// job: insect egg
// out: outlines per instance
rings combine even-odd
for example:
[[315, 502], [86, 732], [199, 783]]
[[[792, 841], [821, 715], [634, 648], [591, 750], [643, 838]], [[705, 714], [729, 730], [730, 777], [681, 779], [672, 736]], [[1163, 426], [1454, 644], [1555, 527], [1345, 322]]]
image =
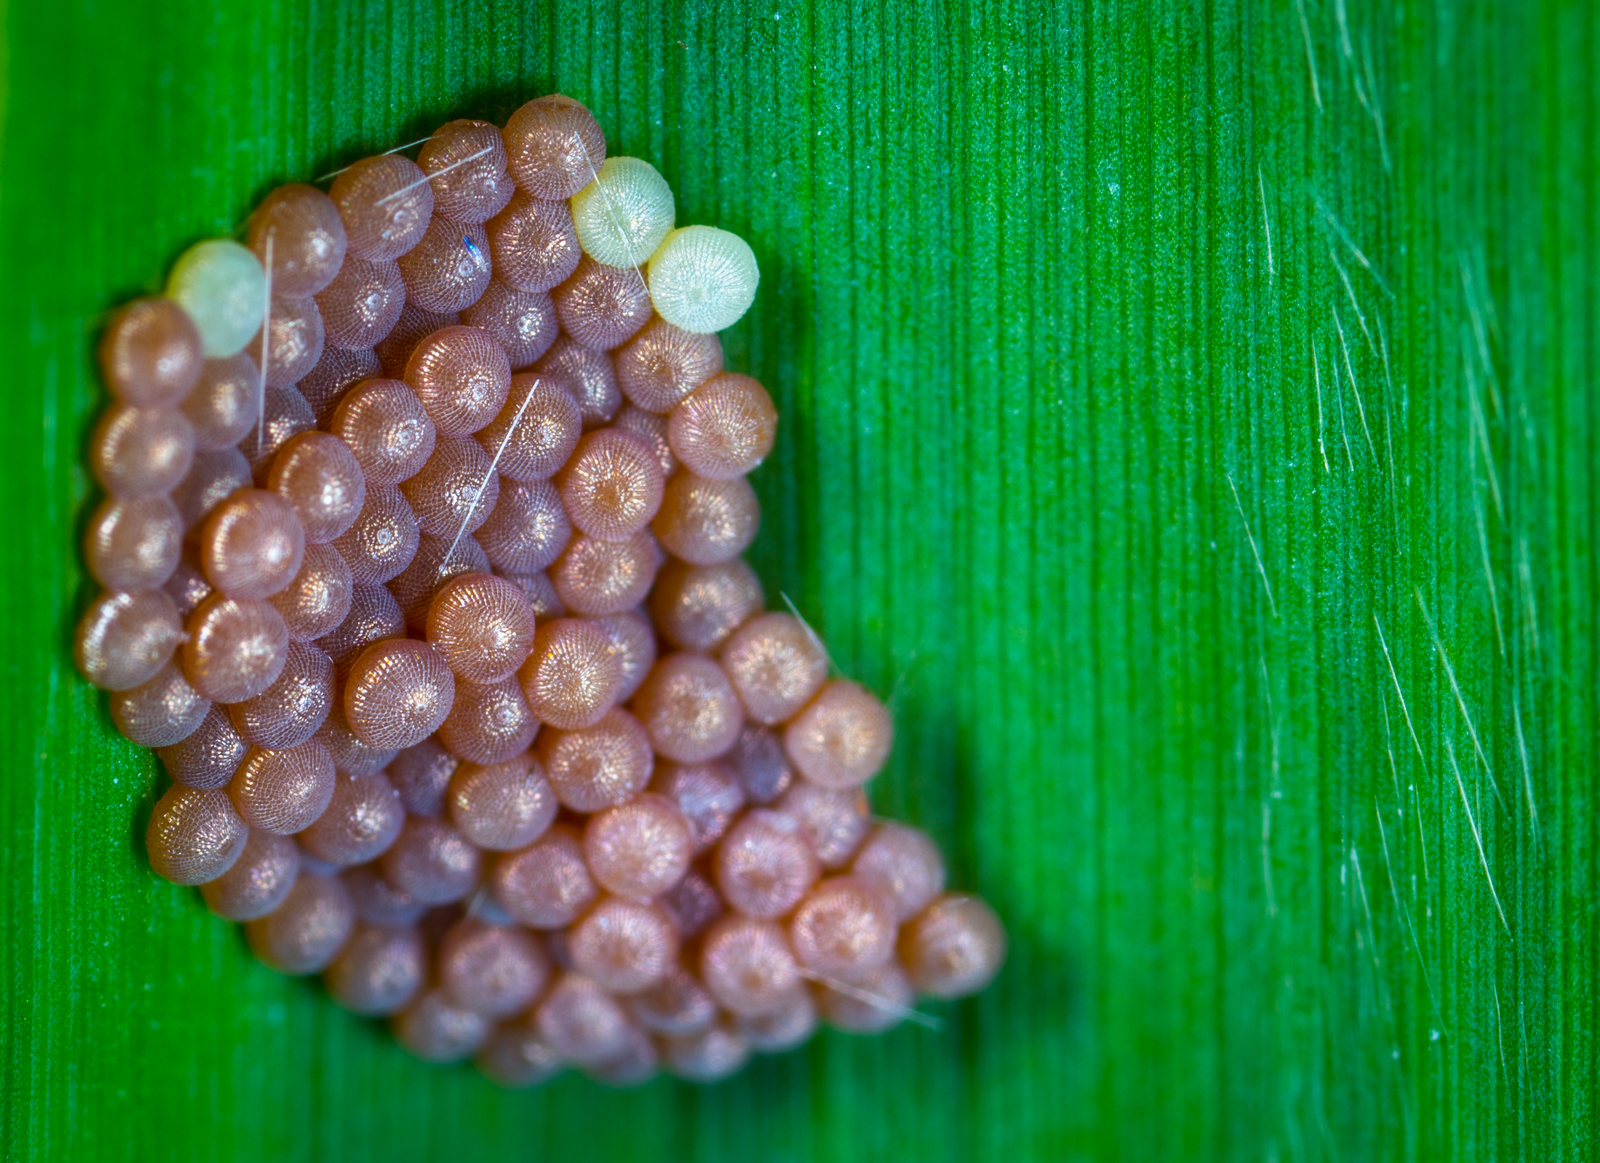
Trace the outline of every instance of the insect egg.
[[636, 406], [651, 413], [666, 413], [712, 376], [723, 371], [723, 349], [715, 334], [695, 334], [674, 326], [657, 316], [614, 354], [618, 383], [624, 395]]
[[480, 851], [444, 821], [413, 817], [407, 820], [398, 839], [382, 855], [380, 865], [385, 879], [420, 902], [433, 905], [444, 904], [464, 898], [477, 886], [482, 868]]
[[99, 365], [108, 389], [125, 403], [139, 407], [176, 406], [191, 393], [203, 367], [200, 337], [188, 313], [171, 300], [160, 298], [137, 299], [118, 310], [106, 328], [97, 352]]
[[493, 925], [469, 918], [456, 923], [445, 935], [439, 949], [438, 972], [441, 992], [452, 1004], [490, 1018], [505, 1018], [523, 1010], [539, 995], [550, 974], [549, 962], [532, 935], [517, 927]]
[[882, 967], [893, 956], [897, 928], [892, 907], [884, 895], [868, 882], [846, 875], [822, 879], [801, 902], [788, 922], [790, 944], [799, 963], [821, 977], [855, 982]]
[[228, 871], [244, 851], [249, 829], [239, 817], [225, 793], [215, 790], [201, 790], [176, 783], [156, 802], [146, 833], [146, 844], [153, 870], [172, 883], [191, 885], [214, 880]]
[[271, 297], [265, 357], [262, 351], [262, 339], [260, 335], [245, 349], [259, 367], [265, 358], [266, 384], [270, 388], [286, 388], [294, 385], [314, 368], [320, 359], [325, 342], [325, 327], [316, 300], [310, 297], [293, 297], [275, 292]]
[[329, 752], [318, 741], [312, 740], [297, 746], [281, 750], [252, 748], [229, 786], [229, 794], [242, 819], [251, 826], [282, 835], [292, 834], [307, 828], [321, 816], [330, 802], [335, 786], [335, 768]]
[[226, 786], [247, 752], [248, 746], [238, 734], [224, 708], [211, 705], [195, 730], [176, 743], [160, 747], [158, 754], [166, 771], [177, 783], [204, 790], [214, 790]]
[[744, 791], [726, 764], [714, 760], [706, 763], [683, 765], [664, 762], [658, 765], [650, 788], [672, 802], [683, 815], [690, 827], [693, 853], [699, 855], [717, 842], [744, 805]]
[[566, 463], [581, 437], [583, 421], [576, 399], [559, 376], [539, 373], [521, 373], [513, 377], [506, 403], [500, 414], [475, 436], [488, 454], [497, 459], [497, 469], [504, 477], [519, 481], [541, 481], [550, 477]]
[[298, 835], [299, 842], [313, 857], [338, 867], [362, 864], [377, 858], [394, 842], [404, 824], [405, 812], [399, 797], [389, 779], [382, 772], [358, 778], [341, 773], [336, 776], [332, 797], [318, 819]]
[[260, 329], [268, 294], [266, 275], [257, 256], [240, 243], [225, 239], [211, 239], [194, 244], [176, 261], [167, 281], [166, 295], [185, 310], [200, 336], [202, 353], [207, 358], [230, 357], [241, 351]]
[[326, 544], [306, 545], [300, 569], [285, 587], [268, 599], [283, 618], [291, 640], [309, 642], [333, 632], [347, 617], [352, 606], [354, 584], [349, 566], [333, 546]]
[[451, 781], [447, 797], [450, 818], [462, 835], [479, 847], [492, 851], [508, 851], [524, 848], [546, 831], [557, 814], [558, 802], [539, 762], [527, 753], [489, 766], [463, 762]]
[[676, 473], [665, 482], [662, 504], [652, 527], [665, 550], [692, 566], [720, 565], [736, 559], [752, 543], [759, 525], [760, 508], [754, 491], [743, 477], [725, 481], [710, 481], [686, 471]]
[[103, 415], [90, 439], [90, 467], [97, 481], [113, 496], [126, 499], [153, 497], [171, 490], [187, 474], [194, 454], [195, 432], [187, 417], [176, 408], [148, 408], [116, 404]]
[[852, 874], [875, 885], [889, 899], [898, 922], [905, 923], [942, 892], [945, 884], [945, 868], [937, 846], [923, 833], [906, 825], [891, 822], [877, 825], [857, 852], [851, 864]]
[[588, 433], [579, 443], [570, 461], [556, 478], [564, 504], [574, 526], [587, 535], [606, 541], [624, 541], [645, 528], [660, 509], [664, 483], [658, 462], [641, 441], [612, 429]]
[[736, 323], [752, 305], [760, 276], [750, 245], [736, 235], [707, 226], [688, 226], [669, 234], [649, 259], [649, 279], [651, 298], [656, 312], [664, 319], [688, 332], [701, 333], [720, 331]]
[[648, 903], [603, 897], [571, 929], [568, 945], [575, 969], [614, 994], [632, 994], [660, 982], [675, 962], [680, 941], [672, 919], [663, 909]]
[[773, 731], [747, 724], [733, 747], [724, 758], [738, 779], [749, 803], [760, 805], [770, 804], [781, 796], [793, 782], [794, 772], [782, 745], [781, 737]]
[[743, 722], [743, 710], [725, 674], [713, 659], [682, 651], [660, 659], [636, 695], [632, 703], [658, 754], [681, 763], [693, 763], [716, 758], [728, 751], [737, 739]]
[[483, 329], [501, 344], [513, 369], [519, 370], [530, 366], [546, 352], [559, 334], [554, 303], [547, 293], [514, 289], [497, 280], [492, 280], [478, 299], [462, 312], [462, 323]]
[[344, 944], [354, 926], [354, 914], [347, 890], [338, 878], [310, 874], [303, 870], [282, 903], [270, 913], [245, 925], [246, 936], [259, 959], [285, 974], [304, 975], [318, 972], [329, 964]]
[[344, 1008], [365, 1016], [384, 1016], [402, 1009], [421, 988], [426, 976], [427, 951], [420, 934], [413, 927], [360, 924], [325, 972], [324, 979], [331, 996]]
[[631, 339], [651, 318], [649, 294], [637, 270], [604, 265], [585, 256], [571, 276], [551, 293], [561, 329], [576, 342], [598, 352], [608, 351]]
[[331, 432], [346, 443], [361, 467], [368, 485], [393, 485], [406, 481], [423, 467], [433, 450], [437, 439], [435, 425], [415, 395], [405, 384], [397, 380], [371, 379], [357, 386], [341, 401], [332, 419]]
[[752, 721], [767, 725], [778, 724], [794, 716], [808, 703], [827, 679], [828, 660], [814, 636], [796, 617], [781, 613], [765, 613], [745, 621], [723, 644], [719, 658]]
[[486, 330], [468, 326], [454, 326], [436, 330], [420, 341], [407, 360], [404, 378], [431, 417], [440, 436], [466, 436], [481, 429], [493, 420], [505, 403], [510, 388], [511, 368], [505, 351]]
[[727, 911], [716, 887], [692, 867], [679, 883], [657, 900], [672, 915], [681, 937], [686, 941], [699, 935]]
[[294, 747], [311, 739], [326, 719], [333, 704], [335, 681], [332, 661], [323, 651], [310, 644], [291, 640], [286, 649], [284, 666], [277, 679], [258, 695], [229, 706], [229, 713], [242, 738], [254, 746], [277, 749]]
[[707, 1084], [729, 1077], [743, 1067], [750, 1057], [751, 1048], [736, 1025], [725, 1022], [716, 1024], [703, 1031], [687, 1035], [670, 1036], [662, 1039], [662, 1050], [665, 1065], [672, 1073], [685, 1080]]
[[397, 1040], [420, 1059], [432, 1062], [449, 1062], [467, 1058], [483, 1043], [489, 1032], [488, 1019], [470, 1010], [450, 1003], [440, 990], [435, 989], [423, 994], [391, 1019], [391, 1027]]
[[185, 524], [177, 508], [166, 495], [132, 500], [105, 499], [92, 517], [84, 539], [84, 552], [91, 574], [109, 590], [131, 590], [155, 588], [164, 584], [179, 564]]
[[557, 797], [564, 806], [578, 812], [593, 812], [629, 799], [648, 783], [654, 764], [649, 739], [639, 721], [625, 711], [614, 709], [605, 713], [594, 726], [568, 731], [546, 728], [538, 737], [538, 754]]
[[237, 599], [262, 600], [280, 591], [292, 580], [302, 564], [306, 533], [292, 502], [275, 492], [243, 488], [212, 510], [201, 533], [201, 559], [208, 581], [222, 593]]
[[212, 705], [187, 682], [178, 666], [169, 662], [156, 675], [137, 687], [111, 693], [110, 708], [113, 721], [126, 738], [143, 746], [157, 748], [178, 744], [199, 729]]
[[547, 292], [571, 277], [583, 255], [568, 207], [564, 201], [547, 201], [518, 191], [502, 212], [486, 223], [493, 268], [498, 278], [511, 288], [526, 292]]
[[849, 862], [870, 828], [869, 807], [861, 788], [828, 788], [803, 779], [795, 781], [773, 806], [799, 823], [824, 868], [838, 868]]
[[709, 479], [726, 480], [749, 473], [763, 461], [775, 442], [777, 414], [764, 388], [752, 377], [724, 372], [708, 380], [673, 409], [668, 422], [668, 438], [675, 456], [692, 472]]
[[544, 1042], [567, 1060], [583, 1065], [602, 1063], [619, 1053], [627, 1044], [630, 1023], [620, 1003], [594, 980], [572, 973], [565, 973], [558, 978], [538, 1005], [536, 1012], [539, 1033]]
[[242, 489], [248, 488], [252, 483], [251, 463], [238, 448], [230, 446], [222, 449], [196, 452], [188, 471], [170, 495], [186, 527], [192, 529], [202, 524], [218, 506]]
[[[398, 321], [406, 301], [406, 286], [399, 264], [394, 261], [375, 261], [352, 254], [347, 256], [337, 274], [315, 297], [323, 322], [326, 343], [342, 349], [369, 350], [388, 336]], [[382, 365], [371, 373], [379, 374]]]
[[620, 662], [611, 647], [610, 639], [598, 627], [579, 619], [560, 619], [540, 625], [534, 637], [532, 650], [518, 675], [530, 707], [538, 718], [556, 728], [570, 730], [594, 726], [615, 703], [622, 681]]
[[740, 625], [762, 610], [764, 601], [760, 583], [753, 570], [740, 558], [715, 565], [694, 567], [678, 561], [669, 562], [659, 573], [649, 604], [662, 638], [681, 649], [715, 653]]
[[597, 882], [609, 892], [634, 900], [650, 900], [671, 888], [685, 874], [693, 854], [693, 835], [690, 823], [671, 801], [659, 795], [646, 793], [590, 816], [584, 835], [584, 856]]
[[423, 146], [418, 159], [419, 165], [428, 174], [434, 197], [434, 214], [441, 218], [464, 224], [482, 223], [501, 211], [514, 193], [514, 184], [507, 170], [507, 156], [500, 130], [490, 123], [473, 120], [456, 120], [448, 123], [434, 132]]
[[198, 381], [181, 403], [181, 410], [193, 427], [196, 453], [232, 448], [254, 428], [257, 420], [261, 389], [258, 368], [249, 355], [242, 352], [231, 357], [205, 360], [200, 366]]
[[337, 176], [329, 192], [346, 230], [349, 252], [370, 260], [394, 260], [410, 251], [426, 232], [433, 210], [433, 190], [417, 164], [398, 154], [386, 154], [357, 161]]
[[[298, 390], [312, 409], [319, 427], [328, 428], [333, 414], [347, 393], [365, 380], [382, 377], [382, 363], [371, 347], [349, 348], [339, 346], [331, 335], [317, 364], [298, 384]], [[323, 307], [324, 319], [328, 326], [328, 309]]]
[[106, 690], [119, 691], [136, 687], [153, 677], [172, 655], [174, 648], [183, 640], [184, 631], [172, 599], [161, 589], [104, 594], [90, 605], [80, 621], [75, 638], [75, 660], [81, 673], [93, 684]]
[[893, 738], [893, 724], [886, 708], [864, 687], [846, 680], [836, 680], [824, 686], [820, 693], [784, 729], [784, 744], [790, 757], [803, 776], [825, 787], [844, 788], [860, 785], [877, 773], [886, 760]]
[[202, 893], [209, 908], [218, 915], [236, 921], [254, 920], [275, 910], [290, 892], [298, 875], [301, 863], [300, 850], [293, 839], [251, 827], [242, 852], [236, 862], [221, 876], [202, 885]]
[[350, 527], [331, 543], [349, 565], [354, 583], [368, 585], [389, 582], [404, 571], [417, 551], [420, 529], [416, 515], [398, 487], [374, 483], [369, 477], [363, 507]]
[[425, 310], [440, 312], [460, 312], [476, 303], [490, 283], [491, 267], [487, 234], [481, 225], [456, 222], [436, 215], [416, 245], [397, 261], [405, 282], [407, 300]]
[[580, 103], [559, 93], [531, 100], [512, 115], [503, 130], [509, 168], [518, 188], [537, 198], [553, 200], [570, 198], [586, 186], [606, 159], [605, 137], [590, 111]]
[[571, 538], [572, 527], [556, 486], [545, 480], [522, 481], [502, 478], [495, 508], [475, 535], [488, 561], [494, 568], [513, 574], [526, 574], [542, 571], [556, 560]]
[[327, 194], [305, 184], [290, 184], [277, 188], [258, 204], [249, 221], [248, 244], [263, 264], [267, 264], [266, 241], [270, 235], [273, 244], [270, 277], [274, 292], [290, 296], [312, 296], [323, 290], [337, 275], [345, 258], [348, 241], [337, 205]]
[[286, 662], [289, 643], [288, 629], [277, 609], [263, 601], [231, 598], [218, 592], [190, 614], [182, 655], [184, 672], [196, 689], [217, 703], [236, 703], [252, 698], [268, 688], [279, 676]]
[[496, 900], [516, 920], [534, 929], [557, 929], [571, 924], [597, 896], [598, 890], [585, 861], [580, 838], [570, 825], [555, 824], [528, 846], [499, 859], [491, 875]]
[[982, 900], [971, 895], [954, 893], [939, 896], [905, 926], [899, 941], [904, 964], [917, 990], [935, 997], [948, 998], [964, 996], [982, 989], [994, 978], [1004, 958], [1006, 942], [1003, 929], [993, 910]]
[[736, 822], [717, 847], [714, 865], [717, 886], [723, 898], [738, 911], [752, 917], [777, 918], [794, 907], [817, 880], [820, 867], [815, 853], [799, 824], [786, 814], [767, 810], [753, 810]]
[[522, 666], [534, 644], [534, 614], [523, 592], [512, 583], [485, 573], [470, 573], [450, 580], [440, 589], [427, 613], [428, 640], [441, 654], [459, 678], [469, 682], [492, 683], [511, 677]]
[[585, 428], [597, 427], [610, 421], [623, 403], [612, 360], [606, 353], [586, 347], [564, 333], [535, 365], [535, 370], [558, 378], [563, 381], [578, 404]]
[[415, 513], [422, 532], [441, 538], [453, 538], [459, 533], [473, 533], [488, 519], [498, 498], [499, 478], [492, 470], [490, 457], [477, 442], [469, 438], [441, 436], [428, 460], [416, 474], [399, 486]]
[[670, 187], [650, 163], [632, 157], [611, 157], [601, 164], [594, 178], [569, 201], [577, 234], [585, 253], [599, 263], [614, 267], [636, 267], [646, 261], [673, 227], [676, 204]]
[[525, 1018], [498, 1026], [473, 1061], [485, 1075], [501, 1086], [511, 1088], [524, 1088], [536, 1086], [559, 1074], [566, 1064], [559, 1055], [543, 1041], [531, 1019]]
[[439, 652], [422, 642], [394, 639], [370, 645], [353, 663], [345, 685], [343, 707], [351, 730], [368, 746], [385, 748], [402, 748], [411, 746], [436, 731], [449, 712], [455, 694], [455, 681]]
[[625, 541], [606, 541], [580, 534], [574, 537], [548, 572], [559, 599], [575, 613], [591, 616], [614, 614], [637, 607], [645, 598], [655, 580], [662, 558], [659, 547], [649, 530], [642, 530]]
[[799, 969], [782, 928], [774, 922], [741, 916], [728, 916], [712, 926], [701, 944], [700, 975], [707, 989], [725, 1009], [741, 1017], [757, 1016], [782, 1006], [800, 982]]

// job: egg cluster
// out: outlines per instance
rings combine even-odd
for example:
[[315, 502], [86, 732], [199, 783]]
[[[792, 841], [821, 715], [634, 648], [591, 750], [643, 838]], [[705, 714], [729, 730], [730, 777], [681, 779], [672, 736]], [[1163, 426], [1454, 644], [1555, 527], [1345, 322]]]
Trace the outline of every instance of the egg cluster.
[[245, 927], [257, 955], [286, 974], [320, 974], [340, 1005], [389, 1019], [402, 1044], [430, 1061], [468, 1058], [505, 1085], [532, 1085], [571, 1064], [612, 1085], [636, 1084], [661, 1069], [706, 1082], [807, 1039], [820, 1018], [850, 1032], [882, 1031], [909, 1015], [916, 996], [959, 997], [988, 984], [1005, 954], [1001, 924], [978, 897], [946, 891], [942, 857], [923, 833], [871, 817], [862, 786], [883, 767], [894, 733], [887, 709], [863, 686], [834, 676], [821, 642], [798, 617], [766, 610], [761, 584], [741, 556], [758, 529], [758, 501], [745, 476], [771, 451], [778, 416], [759, 382], [725, 370], [717, 333], [749, 309], [759, 276], [750, 247], [724, 230], [676, 226], [672, 190], [647, 162], [606, 156], [602, 131], [582, 104], [557, 95], [528, 102], [504, 126], [458, 119], [429, 137], [416, 161], [393, 152], [340, 171], [327, 194], [304, 184], [274, 190], [250, 217], [247, 242], [200, 242], [177, 261], [164, 296], [129, 303], [107, 327], [99, 359], [115, 400], [91, 440], [91, 469], [107, 492], [86, 533], [87, 565], [103, 587], [77, 629], [77, 660], [128, 739], [156, 749], [173, 783], [155, 806], [146, 837], [153, 869]]

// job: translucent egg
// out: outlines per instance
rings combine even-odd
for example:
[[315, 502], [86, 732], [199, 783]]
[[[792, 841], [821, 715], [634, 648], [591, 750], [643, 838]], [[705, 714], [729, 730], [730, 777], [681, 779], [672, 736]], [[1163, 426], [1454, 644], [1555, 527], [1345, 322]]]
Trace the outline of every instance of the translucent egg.
[[584, 252], [596, 261], [612, 267], [636, 267], [648, 260], [672, 229], [675, 219], [675, 201], [670, 186], [649, 163], [634, 157], [611, 157], [599, 166], [596, 177], [571, 198], [570, 205], [576, 231]]
[[175, 263], [166, 286], [166, 295], [184, 308], [198, 331], [205, 358], [235, 356], [256, 335], [262, 324], [268, 292], [266, 276], [260, 261], [246, 246], [228, 239], [210, 239], [192, 245]]
[[657, 315], [691, 334], [721, 331], [738, 321], [752, 305], [759, 280], [759, 271], [752, 248], [735, 234], [711, 227], [694, 225], [671, 232], [650, 257], [648, 270], [651, 299]]

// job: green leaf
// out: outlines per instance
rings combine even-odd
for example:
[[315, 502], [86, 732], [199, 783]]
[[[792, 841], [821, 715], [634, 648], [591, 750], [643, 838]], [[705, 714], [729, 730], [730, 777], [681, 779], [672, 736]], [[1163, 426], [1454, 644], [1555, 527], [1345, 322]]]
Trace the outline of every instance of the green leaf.
[[[0, 436], [8, 508], [0, 897], [0, 1149], [15, 1159], [384, 1159], [472, 1157], [775, 1159], [1544, 1159], [1586, 1157], [1596, 1135], [1596, 539], [1600, 36], [1593, 4], [1310, 0], [1208, 4], [663, 3], [77, 3], [6, 7], [0, 109], [0, 326], [12, 413]], [[80, 461], [102, 398], [90, 352], [107, 308], [158, 283], [183, 245], [234, 229], [266, 190], [423, 135], [449, 115], [493, 116], [555, 88], [591, 105], [614, 148], [655, 163], [676, 189], [681, 219], [739, 231], [763, 264], [757, 306], [727, 338], [728, 363], [767, 382], [783, 415], [778, 450], [756, 478], [767, 519], [753, 556], [774, 600], [786, 592], [825, 635], [841, 667], [892, 700], [900, 738], [874, 807], [929, 827], [950, 854], [954, 882], [993, 899], [1014, 942], [1007, 971], [977, 1000], [936, 1008], [948, 1025], [861, 1039], [834, 1034], [709, 1090], [664, 1081], [621, 1095], [572, 1077], [530, 1095], [498, 1092], [465, 1068], [424, 1067], [306, 983], [278, 977], [251, 959], [237, 931], [149, 872], [140, 837], [160, 777], [153, 757], [115, 737], [102, 699], [71, 670], [70, 627], [89, 594], [75, 543], [93, 496]]]

